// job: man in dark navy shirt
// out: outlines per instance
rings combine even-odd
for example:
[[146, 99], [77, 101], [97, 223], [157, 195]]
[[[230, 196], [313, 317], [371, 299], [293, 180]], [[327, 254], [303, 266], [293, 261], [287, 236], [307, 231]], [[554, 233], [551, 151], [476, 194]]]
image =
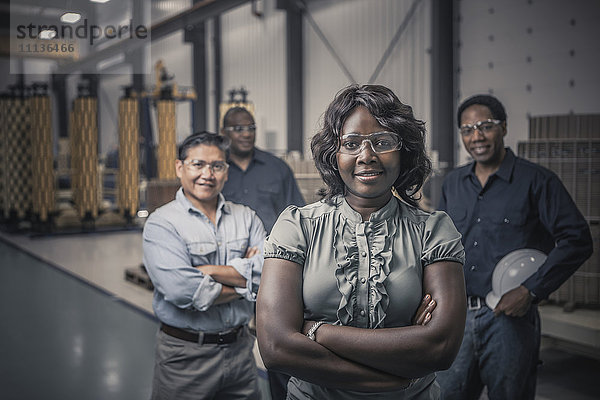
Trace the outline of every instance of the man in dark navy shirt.
[[[534, 399], [540, 339], [540, 324], [536, 303], [560, 287], [592, 253], [592, 242], [589, 227], [560, 180], [553, 172], [516, 156], [511, 149], [504, 147], [504, 137], [507, 133], [506, 114], [503, 106], [494, 96], [478, 95], [468, 99], [459, 106], [457, 118], [463, 145], [475, 161], [451, 172], [444, 181], [439, 208], [448, 213], [463, 236], [466, 258], [464, 270], [468, 300], [467, 319], [462, 347], [451, 368], [438, 374], [443, 399], [478, 399], [483, 387], [487, 385], [489, 397], [495, 399]], [[504, 294], [493, 310], [486, 305], [485, 298], [492, 289], [492, 276], [495, 265], [508, 253], [525, 247], [543, 251], [548, 257], [538, 270], [516, 288]]]
[[230, 201], [246, 205], [255, 210], [269, 233], [280, 213], [289, 205], [304, 206], [305, 202], [290, 168], [283, 160], [255, 147], [255, 135], [256, 127], [254, 119], [249, 111], [242, 107], [233, 107], [224, 115], [222, 133], [230, 139], [231, 143], [228, 156], [229, 170], [229, 178], [223, 190], [224, 197]]

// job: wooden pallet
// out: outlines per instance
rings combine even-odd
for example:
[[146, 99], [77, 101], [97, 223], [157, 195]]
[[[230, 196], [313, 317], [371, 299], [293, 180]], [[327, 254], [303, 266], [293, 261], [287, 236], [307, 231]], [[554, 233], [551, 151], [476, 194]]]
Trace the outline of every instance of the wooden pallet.
[[143, 266], [135, 267], [129, 268], [125, 270], [125, 279], [128, 281], [140, 286], [144, 287], [149, 290], [153, 290], [154, 287], [148, 275]]

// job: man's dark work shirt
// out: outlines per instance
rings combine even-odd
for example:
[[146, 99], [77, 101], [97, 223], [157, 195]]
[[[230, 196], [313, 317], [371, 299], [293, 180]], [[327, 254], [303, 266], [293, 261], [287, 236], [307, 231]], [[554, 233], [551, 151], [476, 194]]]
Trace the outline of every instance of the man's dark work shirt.
[[545, 298], [559, 287], [592, 254], [592, 243], [589, 226], [558, 177], [550, 170], [516, 156], [508, 147], [505, 157], [498, 171], [491, 175], [483, 188], [475, 175], [474, 162], [451, 172], [444, 181], [439, 209], [448, 213], [463, 236], [466, 258], [464, 267], [467, 295], [485, 297], [492, 289], [491, 279], [494, 267], [502, 257], [514, 250], [528, 248], [541, 250], [549, 256], [537, 272], [522, 284], [540, 299]]
[[235, 163], [229, 160], [228, 179], [222, 192], [226, 199], [233, 202], [246, 205], [253, 209], [262, 221], [267, 232], [270, 231], [280, 213], [289, 205], [304, 206], [305, 202], [289, 166], [282, 160], [268, 153], [255, 148], [253, 157], [246, 171], [242, 171]]

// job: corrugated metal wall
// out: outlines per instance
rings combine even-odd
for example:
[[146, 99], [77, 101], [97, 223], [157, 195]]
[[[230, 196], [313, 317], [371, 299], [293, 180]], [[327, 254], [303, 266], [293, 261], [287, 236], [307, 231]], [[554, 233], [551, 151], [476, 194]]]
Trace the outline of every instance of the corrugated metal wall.
[[[315, 30], [320, 30], [356, 83], [367, 83], [377, 66], [414, 1], [419, 3], [374, 83], [383, 84], [393, 89], [403, 101], [413, 106], [416, 115], [426, 121], [430, 121], [430, 58], [428, 51], [430, 44], [430, 0], [323, 0], [307, 2], [308, 14], [304, 19], [304, 105], [305, 109], [304, 124], [305, 156], [309, 153], [308, 143], [318, 127], [320, 117], [337, 91], [351, 82]], [[250, 5], [241, 7], [222, 16], [223, 67], [223, 93], [243, 85], [249, 90], [249, 97], [256, 105], [258, 130], [257, 135], [257, 146], [281, 153], [286, 150], [285, 11], [275, 10], [275, 0], [264, 0], [264, 18], [252, 17]], [[306, 19], [311, 17], [313, 25]]]
[[[566, 3], [560, 0], [531, 1], [507, 0], [500, 2], [489, 0], [463, 0], [457, 3], [459, 8], [459, 57], [458, 92], [459, 102], [476, 93], [491, 93], [499, 98], [505, 105], [508, 117], [508, 133], [504, 142], [516, 151], [517, 142], [527, 139], [529, 125], [528, 116], [563, 114], [570, 113], [600, 113], [598, 66], [600, 62], [600, 46], [597, 40], [600, 35], [600, 1], [573, 0]], [[464, 163], [469, 158], [459, 143], [460, 153], [457, 161]], [[457, 143], [460, 139], [454, 126]]]
[[249, 91], [248, 99], [255, 104], [257, 131], [257, 147], [280, 153], [285, 151], [287, 145], [286, 132], [286, 119], [287, 113], [285, 92], [286, 88], [285, 73], [285, 12], [275, 9], [275, 0], [265, 0], [264, 14], [260, 19], [252, 14], [250, 4], [239, 7], [223, 15], [221, 22], [222, 48], [222, 91], [224, 100], [228, 99], [228, 90], [244, 87]]
[[[356, 83], [364, 84], [368, 82], [398, 29], [404, 20], [413, 2], [408, 0], [344, 1], [332, 1], [309, 2], [309, 11], [315, 22], [340, 58]], [[430, 34], [430, 2], [426, 0], [419, 3], [414, 14], [391, 52], [378, 77], [373, 83], [382, 84], [394, 90], [401, 100], [413, 106], [415, 115], [426, 121], [430, 121], [430, 57], [427, 51], [431, 45]], [[341, 88], [352, 83], [337, 63], [311, 25], [305, 23], [305, 126], [307, 131], [306, 140], [310, 138], [320, 124], [319, 119], [336, 92]]]

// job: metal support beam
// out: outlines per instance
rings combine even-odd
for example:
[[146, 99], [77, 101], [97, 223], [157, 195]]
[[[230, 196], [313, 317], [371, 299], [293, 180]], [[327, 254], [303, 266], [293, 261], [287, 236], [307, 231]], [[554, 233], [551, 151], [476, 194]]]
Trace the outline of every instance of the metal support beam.
[[213, 42], [214, 56], [213, 61], [214, 63], [213, 68], [213, 72], [215, 100], [215, 125], [214, 132], [218, 132], [220, 125], [220, 108], [219, 106], [222, 101], [222, 48], [221, 25], [220, 15], [213, 18]]
[[[146, 143], [147, 138], [151, 136], [151, 132], [149, 132], [149, 127], [146, 122], [148, 118], [145, 102], [141, 95], [145, 89], [145, 74], [132, 74], [132, 87], [137, 96], [138, 110], [139, 142], [144, 145], [142, 153], [140, 154], [145, 155], [148, 153], [144, 150], [149, 147]], [[150, 161], [146, 159], [144, 160], [139, 160], [144, 163], [148, 163]]]
[[52, 81], [51, 88], [54, 93], [58, 119], [58, 138], [68, 138], [68, 123], [69, 119], [67, 105], [66, 75], [52, 75]]
[[431, 89], [432, 107], [432, 116], [431, 135], [432, 151], [437, 153], [438, 164], [435, 175], [430, 179], [429, 188], [430, 192], [428, 196], [433, 207], [437, 206], [441, 193], [441, 188], [444, 177], [454, 166], [454, 112], [455, 106], [454, 69], [454, 29], [453, 25], [454, 15], [454, 0], [450, 1], [432, 1], [432, 85]]
[[[126, 62], [132, 65], [132, 71], [136, 71], [132, 75], [132, 86], [134, 90], [139, 96], [145, 89], [145, 74], [150, 72], [145, 70], [146, 56], [146, 50], [142, 47], [133, 50], [126, 55]], [[149, 14], [149, 5], [140, 1], [133, 1], [132, 19], [136, 26], [144, 23], [147, 19], [145, 14]]]
[[[152, 135], [148, 130], [148, 125], [146, 121], [148, 117], [144, 101], [141, 95], [146, 89], [146, 74], [141, 72], [150, 72], [145, 70], [146, 58], [146, 49], [142, 46], [128, 53], [125, 61], [131, 65], [134, 72], [131, 77], [132, 87], [137, 96], [138, 108], [138, 119], [139, 129], [138, 133], [140, 143], [144, 143], [144, 150], [146, 147], [146, 138]], [[132, 18], [136, 26], [147, 21], [149, 12], [150, 5], [140, 1], [133, 1]], [[147, 164], [147, 159], [140, 161]], [[143, 150], [141, 154], [146, 154]]]
[[278, 8], [286, 9], [286, 69], [287, 113], [287, 147], [288, 151], [297, 151], [303, 154], [303, 91], [304, 87], [303, 82], [303, 23], [302, 12], [296, 5], [294, 1], [288, 0], [280, 0], [277, 4]]
[[193, 131], [195, 132], [207, 130], [207, 113], [206, 113], [208, 98], [208, 94], [206, 78], [207, 71], [206, 64], [206, 46], [205, 23], [201, 22], [191, 27], [187, 27], [185, 31], [185, 42], [192, 43], [193, 64], [192, 68], [193, 82], [197, 96], [197, 100], [193, 102]]
[[308, 8], [303, 0], [301, 0], [301, 10], [307, 21], [313, 29], [321, 41], [325, 46], [330, 54], [334, 59], [344, 74], [348, 79], [353, 84], [357, 82], [349, 70], [346, 66], [341, 58], [337, 53], [329, 41], [321, 30], [316, 22], [313, 18]]
[[369, 84], [373, 84], [377, 78], [383, 67], [387, 61], [397, 43], [401, 37], [408, 24], [411, 20], [417, 8], [422, 0], [415, 0], [411, 6], [404, 19], [397, 30], [394, 36], [376, 67], [373, 73], [368, 81]]
[[92, 97], [98, 97], [99, 81], [99, 76], [96, 74], [81, 74], [81, 81], [83, 81], [78, 84], [83, 88], [82, 94], [86, 95], [86, 94]]

